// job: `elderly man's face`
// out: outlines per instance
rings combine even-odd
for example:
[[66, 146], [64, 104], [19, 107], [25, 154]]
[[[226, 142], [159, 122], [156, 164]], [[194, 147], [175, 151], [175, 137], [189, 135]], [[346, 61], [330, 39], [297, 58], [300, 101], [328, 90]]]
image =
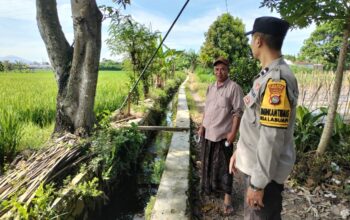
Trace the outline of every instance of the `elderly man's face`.
[[214, 73], [216, 77], [216, 80], [219, 82], [224, 82], [228, 77], [228, 72], [229, 72], [228, 68], [225, 64], [221, 63], [219, 63], [215, 66], [214, 67]]

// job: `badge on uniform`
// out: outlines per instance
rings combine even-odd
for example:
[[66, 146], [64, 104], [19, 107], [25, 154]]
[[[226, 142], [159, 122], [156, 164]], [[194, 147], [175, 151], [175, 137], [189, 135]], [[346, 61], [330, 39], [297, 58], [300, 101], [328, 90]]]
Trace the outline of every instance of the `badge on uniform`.
[[264, 96], [261, 104], [260, 115], [260, 124], [271, 127], [282, 128], [287, 128], [289, 124], [291, 106], [287, 95], [286, 84], [286, 80], [274, 81], [270, 79], [269, 80], [266, 87]]
[[270, 104], [275, 105], [276, 105], [280, 104], [281, 100], [281, 94], [282, 94], [285, 87], [285, 86], [279, 83], [270, 83], [272, 84], [268, 84], [268, 88], [270, 93], [270, 98], [269, 100]]

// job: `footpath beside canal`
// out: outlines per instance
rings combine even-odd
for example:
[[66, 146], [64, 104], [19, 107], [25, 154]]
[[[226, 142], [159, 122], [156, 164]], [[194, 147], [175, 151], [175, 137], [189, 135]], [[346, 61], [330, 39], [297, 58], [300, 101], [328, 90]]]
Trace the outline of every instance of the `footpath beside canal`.
[[[162, 219], [166, 220], [177, 219], [187, 219], [186, 211], [187, 205], [187, 199], [188, 183], [190, 147], [189, 139], [190, 133], [190, 131], [176, 132], [173, 135], [166, 160], [165, 167], [156, 197], [156, 201], [152, 213], [151, 219]], [[180, 86], [179, 90], [177, 111], [175, 127], [190, 127], [190, 119], [185, 92], [185, 86], [184, 86], [187, 80]]]

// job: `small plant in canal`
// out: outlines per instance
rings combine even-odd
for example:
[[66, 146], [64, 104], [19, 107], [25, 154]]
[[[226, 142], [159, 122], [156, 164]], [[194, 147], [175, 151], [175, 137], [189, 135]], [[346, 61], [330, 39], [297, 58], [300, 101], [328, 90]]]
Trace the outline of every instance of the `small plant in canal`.
[[165, 164], [165, 160], [163, 159], [160, 159], [156, 160], [153, 164], [153, 172], [151, 176], [151, 182], [155, 184], [159, 184], [161, 179], [162, 174], [164, 170]]

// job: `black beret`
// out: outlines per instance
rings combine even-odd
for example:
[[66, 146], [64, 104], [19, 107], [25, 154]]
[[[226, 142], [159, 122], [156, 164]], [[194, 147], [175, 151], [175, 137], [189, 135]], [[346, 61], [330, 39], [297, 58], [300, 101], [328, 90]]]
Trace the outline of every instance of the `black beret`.
[[274, 17], [264, 16], [265, 17], [260, 17], [255, 19], [253, 27], [253, 30], [246, 33], [244, 34], [246, 35], [253, 34], [256, 32], [258, 32], [275, 36], [280, 36], [285, 37], [286, 34], [290, 26], [288, 22], [279, 18]]

